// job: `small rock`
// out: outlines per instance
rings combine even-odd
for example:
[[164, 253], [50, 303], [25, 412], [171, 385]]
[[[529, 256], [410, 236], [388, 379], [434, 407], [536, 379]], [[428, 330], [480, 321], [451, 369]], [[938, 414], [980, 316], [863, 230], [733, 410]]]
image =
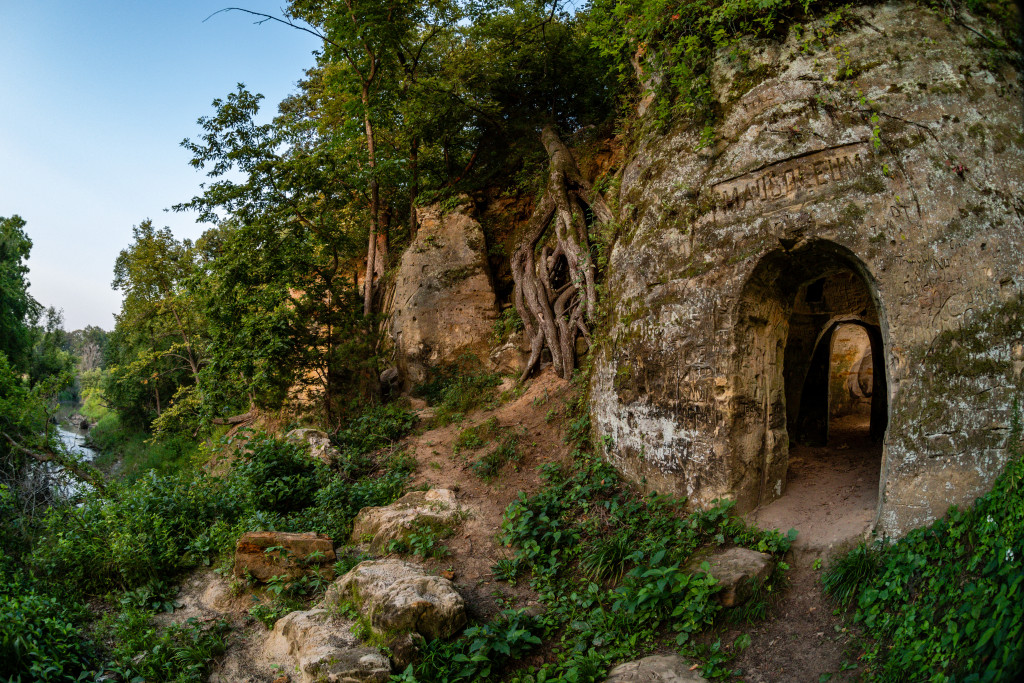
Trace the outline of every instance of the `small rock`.
[[316, 609], [308, 611], [293, 612], [278, 620], [267, 641], [265, 649], [271, 658], [278, 660], [292, 659], [301, 674], [301, 683], [318, 683], [324, 680], [335, 680], [347, 683], [384, 683], [390, 680], [391, 666], [387, 658], [376, 649], [362, 644], [351, 632], [352, 622], [331, 618], [325, 609]]
[[466, 623], [465, 605], [462, 597], [448, 579], [428, 574], [419, 566], [399, 560], [388, 559], [362, 562], [328, 588], [323, 603], [329, 608], [347, 602], [354, 604], [369, 620], [374, 629], [383, 633], [417, 633], [429, 640], [450, 637], [460, 630]]
[[756, 584], [764, 581], [770, 576], [774, 568], [774, 560], [770, 555], [745, 548], [737, 547], [718, 551], [708, 555], [695, 558], [687, 565], [688, 571], [695, 574], [704, 572], [699, 565], [706, 560], [710, 566], [710, 573], [718, 582], [722, 589], [715, 596], [722, 606], [728, 608], [742, 604], [750, 597]]
[[331, 443], [328, 435], [322, 431], [309, 428], [293, 429], [285, 435], [286, 440], [293, 443], [305, 443], [309, 445], [310, 455], [330, 466], [340, 458], [340, 454]]
[[288, 674], [277, 677], [279, 678], [274, 679], [273, 683], [291, 683], [291, 678]]
[[707, 680], [691, 669], [692, 665], [680, 655], [655, 655], [622, 664], [611, 670], [605, 683], [707, 683]]
[[[246, 532], [236, 543], [233, 574], [241, 579], [247, 575], [264, 582], [275, 576], [284, 575], [292, 580], [309, 573], [316, 573], [327, 580], [333, 578], [333, 567], [336, 557], [331, 539], [323, 535], [311, 533], [264, 532]], [[271, 548], [282, 548], [280, 550], [267, 550]]]
[[369, 543], [371, 552], [380, 552], [393, 540], [405, 541], [414, 526], [428, 526], [439, 529], [452, 527], [459, 522], [460, 509], [454, 493], [446, 489], [432, 489], [428, 491], [412, 491], [388, 506], [363, 508], [357, 515], [353, 525], [352, 540], [357, 543], [364, 542]]

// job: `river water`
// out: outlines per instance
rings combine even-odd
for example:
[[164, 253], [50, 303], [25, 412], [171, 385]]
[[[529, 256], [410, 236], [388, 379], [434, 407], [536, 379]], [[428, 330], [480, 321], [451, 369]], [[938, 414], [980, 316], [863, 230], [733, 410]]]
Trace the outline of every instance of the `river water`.
[[86, 432], [77, 430], [69, 430], [62, 427], [58, 426], [57, 430], [60, 438], [69, 451], [82, 456], [85, 461], [92, 461], [97, 455], [95, 451], [85, 445], [86, 437]]
[[[48, 488], [57, 497], [65, 500], [77, 498], [92, 489], [90, 485], [80, 481], [56, 463], [44, 463], [32, 479], [35, 486]], [[96, 458], [97, 454], [94, 450], [85, 445], [86, 432], [57, 426], [58, 436], [68, 451], [80, 457], [84, 462], [90, 462]]]

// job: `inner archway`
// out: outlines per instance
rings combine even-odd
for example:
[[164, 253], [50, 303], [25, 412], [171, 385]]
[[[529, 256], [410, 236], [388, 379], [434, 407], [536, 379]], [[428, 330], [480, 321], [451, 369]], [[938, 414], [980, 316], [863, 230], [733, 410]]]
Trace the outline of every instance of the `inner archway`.
[[731, 436], [738, 507], [742, 512], [756, 509], [756, 522], [785, 528], [824, 524], [838, 534], [860, 533], [873, 522], [879, 497], [882, 449], [888, 414], [883, 318], [872, 278], [860, 260], [842, 246], [820, 240], [798, 250], [771, 252], [760, 260], [745, 285], [737, 309], [734, 328], [737, 360], [734, 382], [734, 419]]

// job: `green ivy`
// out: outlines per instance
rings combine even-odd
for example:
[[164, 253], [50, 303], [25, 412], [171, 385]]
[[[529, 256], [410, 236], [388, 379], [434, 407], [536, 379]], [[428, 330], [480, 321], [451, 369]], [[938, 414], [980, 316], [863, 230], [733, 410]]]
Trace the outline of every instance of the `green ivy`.
[[[936, 683], [974, 683], [1019, 680], [1016, 676], [1024, 672], [1024, 461], [1019, 447], [991, 491], [966, 510], [951, 508], [945, 517], [926, 528], [916, 529], [893, 545], [870, 550], [856, 549], [854, 555], [874, 554], [867, 564], [859, 557], [852, 560], [865, 576], [857, 583], [855, 620], [869, 637], [863, 659], [875, 681], [902, 681], [928, 671], [926, 680]], [[845, 558], [830, 569], [826, 582], [852, 561]]]

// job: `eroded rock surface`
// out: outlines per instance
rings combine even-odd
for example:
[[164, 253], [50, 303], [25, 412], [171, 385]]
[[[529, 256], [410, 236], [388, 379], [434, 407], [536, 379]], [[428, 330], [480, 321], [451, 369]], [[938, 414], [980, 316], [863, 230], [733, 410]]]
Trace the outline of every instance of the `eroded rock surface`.
[[740, 547], [735, 547], [695, 558], [687, 567], [691, 573], [702, 573], [701, 564], [706, 561], [710, 566], [709, 574], [716, 579], [721, 589], [714, 597], [723, 607], [730, 608], [742, 604], [750, 597], [756, 585], [766, 580], [771, 574], [774, 568], [774, 561], [771, 555]]
[[333, 578], [333, 565], [336, 559], [332, 540], [324, 535], [312, 533], [265, 532], [246, 532], [236, 543], [233, 574], [240, 578], [248, 576], [264, 582], [275, 576], [283, 575], [292, 580], [309, 573], [315, 573], [327, 579]]
[[302, 683], [318, 683], [329, 680], [341, 683], [384, 683], [390, 680], [391, 666], [388, 658], [377, 649], [361, 643], [351, 631], [353, 622], [334, 618], [323, 608], [307, 611], [293, 612], [278, 620], [266, 643], [265, 649], [268, 660], [282, 663], [291, 662], [298, 669]]
[[428, 491], [412, 491], [388, 506], [362, 508], [353, 523], [352, 541], [358, 543], [367, 543], [373, 552], [380, 552], [393, 540], [405, 541], [414, 529], [427, 527], [435, 529], [453, 528], [460, 521], [462, 512], [454, 493], [446, 489], [432, 489]]
[[699, 507], [729, 497], [743, 513], [780, 497], [786, 488], [789, 444], [829, 442], [829, 352], [838, 323], [860, 325], [871, 340], [871, 371], [860, 391], [871, 395], [870, 431], [882, 444], [876, 532], [895, 537], [942, 515], [951, 503], [967, 505], [989, 487], [1006, 462], [1013, 399], [1024, 387], [1024, 131], [1020, 77], [1009, 58], [991, 60], [976, 31], [1001, 29], [965, 14], [962, 25], [948, 23], [919, 3], [893, 2], [852, 8], [853, 21], [820, 50], [804, 42], [815, 22], [779, 41], [750, 45], [748, 64], [722, 60], [713, 65], [713, 87], [722, 110], [711, 145], [702, 147], [700, 126], [679, 126], [665, 133], [652, 124], [626, 160], [617, 205], [622, 229], [610, 255], [606, 287], [611, 318], [593, 353], [592, 416], [609, 458], [624, 474], [656, 491], [686, 496]]
[[391, 327], [396, 349], [396, 360], [406, 388], [426, 380], [428, 369], [456, 362], [465, 354], [470, 354], [483, 362], [487, 362], [494, 321], [497, 316], [497, 305], [488, 265], [485, 238], [479, 223], [470, 216], [466, 205], [446, 213], [437, 205], [418, 210], [419, 229], [413, 242], [403, 256], [397, 273]]
[[329, 608], [347, 602], [356, 606], [369, 620], [374, 629], [385, 635], [416, 633], [427, 639], [447, 638], [457, 633], [466, 623], [465, 605], [462, 597], [448, 579], [426, 573], [422, 567], [398, 560], [387, 559], [361, 563], [331, 585], [326, 593], [324, 602]]
[[340, 455], [331, 443], [328, 435], [322, 431], [310, 428], [292, 429], [285, 437], [287, 441], [294, 443], [304, 443], [309, 445], [310, 455], [328, 465], [334, 464]]
[[605, 683], [706, 683], [706, 679], [699, 675], [695, 670], [691, 670], [692, 664], [679, 655], [654, 655], [620, 665], [611, 670]]

